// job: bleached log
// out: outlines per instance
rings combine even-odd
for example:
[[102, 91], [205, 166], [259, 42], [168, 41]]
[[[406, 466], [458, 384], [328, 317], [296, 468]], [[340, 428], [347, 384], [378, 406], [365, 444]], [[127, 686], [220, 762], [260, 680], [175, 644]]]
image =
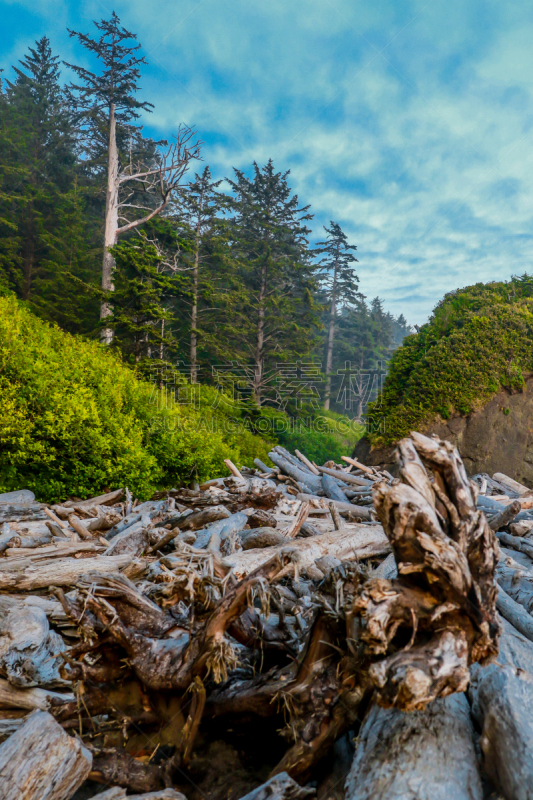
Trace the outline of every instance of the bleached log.
[[519, 501], [515, 500], [508, 505], [498, 514], [490, 520], [489, 525], [493, 531], [497, 531], [509, 524], [509, 523], [521, 510], [521, 506]]
[[513, 479], [503, 473], [496, 472], [493, 476], [493, 480], [494, 480], [515, 492], [519, 495], [523, 495], [532, 492], [529, 488]]
[[224, 559], [224, 564], [233, 567], [237, 578], [244, 577], [272, 558], [275, 553], [285, 554], [289, 552], [300, 570], [304, 570], [313, 564], [319, 558], [326, 555], [337, 558], [342, 561], [367, 558], [372, 556], [389, 554], [391, 548], [381, 526], [367, 526], [355, 524], [346, 524], [343, 530], [322, 534], [321, 536], [295, 540], [289, 544], [258, 550], [249, 550], [231, 555]]
[[500, 543], [510, 548], [523, 553], [533, 559], [533, 543], [522, 538], [498, 531], [497, 536]]
[[117, 555], [117, 556], [77, 559], [73, 558], [61, 559], [51, 559], [49, 563], [38, 565], [26, 559], [24, 565], [8, 563], [15, 559], [6, 559], [7, 565], [2, 562], [0, 570], [0, 591], [26, 591], [53, 586], [74, 585], [81, 575], [94, 571], [109, 573], [117, 572], [131, 562], [131, 557], [127, 555]]
[[497, 663], [483, 667], [473, 664], [471, 684], [469, 690], [474, 714], [482, 730], [480, 741], [485, 769], [491, 779], [501, 791], [506, 800], [531, 800], [533, 788], [533, 676], [508, 664], [501, 666]]
[[387, 709], [373, 706], [364, 721], [358, 739], [358, 746], [346, 784], [345, 800], [481, 800], [483, 796], [473, 741], [473, 732], [468, 703], [464, 694], [457, 694], [435, 700], [423, 710], [408, 713], [392, 708]]
[[[183, 794], [173, 789], [165, 789], [160, 791], [131, 795], [128, 796], [128, 800], [187, 800]], [[126, 789], [122, 787], [114, 787], [96, 795], [99, 800], [123, 800], [126, 796]]]
[[[345, 516], [349, 514], [360, 517], [361, 519], [370, 520], [372, 519], [371, 508], [357, 505], [347, 502], [342, 502], [335, 500], [330, 501], [334, 502], [341, 515]], [[298, 493], [297, 499], [303, 502], [311, 500], [321, 500], [324, 499], [316, 495], [311, 495], [302, 493]]]
[[27, 504], [16, 504], [6, 503], [0, 505], [0, 523], [14, 521], [27, 521], [42, 520], [46, 519], [43, 505], [39, 503]]
[[353, 484], [358, 486], [371, 487], [373, 482], [367, 479], [337, 470], [331, 469], [324, 467], [318, 467], [319, 471], [324, 474], [342, 481], [348, 484]]
[[[533, 575], [527, 574], [521, 567], [515, 568], [511, 567], [500, 561], [496, 570], [496, 577], [499, 584], [512, 599], [523, 606], [530, 615], [533, 613]], [[533, 672], [533, 663], [531, 668]]]
[[63, 503], [63, 507], [68, 508], [81, 507], [79, 508], [87, 507], [89, 508], [93, 506], [102, 505], [112, 505], [119, 502], [124, 493], [124, 489], [119, 489], [106, 494], [80, 501], [68, 501]]
[[89, 751], [76, 739], [68, 735], [49, 713], [42, 711], [36, 711], [28, 717], [24, 725], [0, 746], [0, 795], [3, 800], [68, 800], [88, 776], [92, 763], [92, 757]]
[[66, 648], [62, 637], [50, 629], [46, 613], [40, 608], [16, 605], [0, 618], [0, 673], [7, 677], [10, 682], [19, 687], [27, 687], [60, 685], [64, 683], [59, 674], [59, 668], [62, 664], [61, 654]]
[[38, 709], [44, 711], [49, 710], [53, 702], [60, 704], [71, 702], [75, 699], [74, 695], [66, 692], [62, 693], [47, 689], [39, 688], [20, 689], [14, 686], [4, 679], [0, 678], [0, 708], [7, 709], [24, 709], [33, 710]]
[[283, 772], [273, 777], [261, 786], [246, 794], [241, 800], [303, 800], [306, 798], [314, 797], [316, 793], [314, 789], [302, 787], [285, 772]]
[[321, 478], [308, 471], [303, 465], [296, 466], [273, 450], [269, 455], [270, 460], [286, 474], [298, 482], [303, 484], [312, 491], [316, 493], [322, 489]]
[[30, 504], [35, 502], [35, 494], [29, 490], [18, 490], [13, 492], [3, 493], [0, 494], [0, 504]]
[[325, 494], [329, 499], [344, 503], [349, 501], [344, 492], [330, 476], [326, 474], [322, 476], [322, 488]]
[[313, 465], [307, 458], [306, 456], [296, 449], [295, 454], [300, 461], [307, 467], [307, 469], [315, 475], [320, 475], [318, 468]]
[[127, 555], [132, 558], [140, 556], [144, 552], [146, 552], [150, 544], [149, 530], [141, 523], [135, 525], [118, 534], [112, 539], [108, 548], [104, 554], [106, 557], [122, 555]]
[[533, 618], [522, 605], [511, 598], [500, 585], [496, 601], [497, 608], [501, 615], [506, 619], [521, 633], [533, 642]]

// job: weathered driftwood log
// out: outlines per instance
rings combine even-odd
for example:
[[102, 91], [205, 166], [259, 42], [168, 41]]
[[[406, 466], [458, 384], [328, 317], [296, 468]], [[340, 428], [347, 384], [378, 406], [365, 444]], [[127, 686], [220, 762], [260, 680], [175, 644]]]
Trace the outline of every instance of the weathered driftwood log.
[[359, 735], [357, 748], [352, 767], [346, 782], [345, 800], [480, 800], [483, 796], [473, 741], [473, 727], [470, 719], [469, 706], [464, 694], [456, 694], [446, 698], [440, 698], [427, 705], [424, 710], [407, 713], [394, 708], [386, 709], [373, 705], [364, 721]]
[[0, 494], [0, 504], [32, 504], [35, 500], [35, 495], [32, 491], [25, 489]]
[[68, 800], [89, 774], [91, 768], [92, 758], [88, 750], [76, 739], [68, 735], [48, 712], [36, 711], [28, 717], [24, 725], [0, 746], [0, 795], [3, 800]]
[[529, 488], [524, 485], [511, 478], [503, 473], [494, 473], [493, 480], [496, 481], [515, 492], [519, 495], [524, 495], [532, 492]]
[[59, 674], [59, 668], [62, 664], [61, 653], [67, 648], [61, 636], [50, 628], [46, 614], [43, 610], [35, 607], [21, 606], [16, 605], [4, 614], [0, 614], [0, 672], [12, 684], [19, 687], [45, 687], [61, 685], [64, 683]]
[[44, 510], [44, 506], [38, 503], [21, 504], [2, 503], [0, 506], [0, 524], [12, 521], [20, 522], [38, 520], [46, 520], [47, 517]]
[[240, 511], [214, 522], [205, 528], [198, 530], [195, 543], [195, 547], [200, 548], [207, 547], [212, 534], [217, 533], [220, 537], [221, 542], [232, 534], [241, 532], [244, 528], [248, 521], [248, 516], [244, 511]]
[[331, 477], [327, 475], [323, 475], [321, 480], [322, 484], [322, 488], [325, 496], [332, 500], [335, 500], [339, 502], [349, 502], [343, 491]]
[[[533, 676], [509, 664], [501, 665], [496, 663], [483, 667], [474, 664], [469, 692], [472, 702], [472, 710], [482, 730], [480, 742], [485, 770], [507, 800], [528, 800], [532, 797], [533, 777]], [[532, 651], [527, 659], [530, 664], [533, 657]], [[507, 633], [501, 638], [504, 645]], [[504, 653], [501, 661], [508, 660]]]
[[292, 463], [286, 458], [273, 451], [269, 455], [270, 460], [285, 473], [296, 481], [303, 484], [314, 493], [319, 492], [322, 488], [321, 478], [317, 476], [307, 469], [301, 462], [298, 466]]
[[0, 573], [0, 590], [7, 591], [26, 591], [53, 586], [74, 585], [81, 575], [94, 570], [111, 573], [116, 572], [131, 562], [131, 557], [127, 555], [119, 555], [106, 558], [97, 558], [77, 559], [73, 558], [59, 559], [51, 559], [49, 563], [37, 565], [29, 559], [26, 565], [14, 565], [2, 562]]
[[[349, 515], [358, 516], [362, 519], [370, 521], [372, 518], [371, 509], [366, 507], [353, 504], [349, 502], [341, 502], [337, 500], [331, 500], [336, 506], [342, 516], [347, 516]], [[302, 501], [317, 500], [321, 500], [324, 499], [316, 495], [307, 495], [299, 492], [297, 499]]]
[[497, 531], [509, 524], [512, 519], [521, 511], [521, 506], [519, 501], [515, 501], [504, 507], [503, 510], [490, 520], [489, 525], [492, 530]]
[[[133, 795], [128, 795], [128, 800], [187, 800], [183, 794], [173, 789], [163, 789], [165, 790]], [[123, 800], [126, 796], [126, 789], [121, 787], [113, 787], [113, 788], [98, 794], [98, 800]]]
[[124, 489], [119, 489], [112, 492], [85, 500], [79, 501], [74, 500], [65, 502], [63, 507], [90, 507], [100, 505], [113, 505], [121, 500], [124, 493]]
[[241, 537], [243, 550], [251, 550], [263, 548], [267, 548], [278, 545], [290, 543], [291, 540], [278, 530], [269, 528], [259, 528], [246, 531], [247, 535]]
[[390, 545], [382, 530], [381, 526], [367, 526], [355, 524], [347, 524], [343, 530], [323, 534], [319, 537], [313, 537], [295, 540], [287, 544], [264, 550], [250, 550], [234, 554], [225, 558], [223, 563], [233, 568], [235, 575], [239, 578], [249, 574], [272, 558], [273, 550], [288, 556], [292, 559], [299, 570], [304, 571], [318, 559], [325, 555], [329, 555], [343, 561], [366, 558], [385, 554], [390, 551]]
[[413, 433], [411, 438], [402, 440], [397, 448], [401, 479], [392, 485], [380, 481], [374, 488], [374, 499], [377, 512], [392, 546], [400, 576], [392, 581], [372, 579], [363, 584], [354, 604], [354, 612], [362, 621], [361, 637], [370, 656], [385, 656], [370, 667], [370, 675], [376, 687], [378, 700], [384, 706], [392, 705], [407, 710], [421, 708], [435, 698], [466, 689], [469, 678], [469, 664], [486, 660], [497, 654], [499, 629], [496, 612], [496, 586], [494, 574], [498, 556], [498, 545], [483, 513], [477, 510], [475, 491], [467, 477], [457, 450], [447, 442]]
[[241, 798], [241, 800], [304, 800], [307, 798], [315, 797], [316, 793], [315, 789], [302, 787], [298, 784], [286, 773], [282, 773], [273, 777], [264, 784]]
[[25, 709], [32, 710], [37, 709], [45, 711], [49, 710], [54, 703], [57, 706], [75, 701], [74, 700], [74, 695], [69, 693], [61, 693], [51, 690], [39, 688], [21, 689], [14, 686], [4, 679], [0, 679], [0, 709]]
[[497, 537], [501, 544], [512, 549], [523, 553], [532, 559], [533, 559], [533, 542], [513, 535], [502, 532], [498, 532]]
[[148, 528], [144, 526], [143, 520], [122, 531], [110, 540], [108, 549], [105, 552], [105, 556], [110, 556], [127, 555], [131, 557], [137, 557], [146, 552], [150, 545], [150, 534]]
[[319, 467], [318, 469], [320, 473], [342, 481], [347, 484], [351, 484], [356, 486], [371, 487], [374, 481], [344, 472], [323, 467]]
[[497, 603], [497, 608], [501, 615], [511, 623], [513, 627], [533, 642], [533, 618], [520, 603], [515, 601], [506, 593], [504, 589], [500, 586], [498, 590]]
[[498, 583], [512, 599], [524, 606], [528, 613], [532, 615], [533, 609], [533, 573], [527, 574], [523, 568], [516, 568], [509, 566], [502, 561], [497, 565], [496, 575]]

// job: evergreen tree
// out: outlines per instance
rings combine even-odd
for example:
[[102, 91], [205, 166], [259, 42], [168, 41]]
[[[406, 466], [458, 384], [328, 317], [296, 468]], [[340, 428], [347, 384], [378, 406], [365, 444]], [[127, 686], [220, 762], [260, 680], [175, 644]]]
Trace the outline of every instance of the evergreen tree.
[[200, 176], [196, 173], [195, 178], [181, 196], [180, 219], [187, 224], [187, 238], [191, 246], [185, 269], [189, 278], [189, 290], [183, 299], [187, 306], [187, 319], [189, 342], [189, 354], [192, 384], [198, 381], [199, 361], [198, 346], [200, 338], [207, 345], [210, 338], [208, 323], [214, 320], [212, 312], [216, 311], [217, 294], [220, 284], [220, 268], [223, 257], [221, 250], [223, 239], [223, 227], [219, 214], [225, 204], [223, 196], [217, 190], [222, 181], [213, 181], [209, 167], [206, 166]]
[[149, 239], [146, 231], [140, 231], [138, 235], [116, 245], [112, 250], [116, 265], [114, 276], [113, 314], [107, 322], [115, 333], [114, 344], [120, 348], [126, 360], [135, 365], [138, 371], [150, 375], [155, 365], [159, 373], [169, 368], [179, 349], [179, 342], [174, 331], [176, 316], [174, 305], [176, 298], [180, 297], [185, 289], [183, 276], [166, 258], [167, 250], [176, 251], [181, 247], [176, 232], [167, 220], [151, 226], [150, 234], [153, 238]]
[[326, 387], [324, 399], [324, 407], [327, 411], [330, 407], [331, 385], [336, 324], [339, 307], [356, 302], [362, 296], [358, 293], [357, 276], [352, 265], [358, 261], [351, 251], [357, 250], [356, 245], [349, 245], [345, 234], [338, 223], [331, 221], [330, 228], [323, 227], [327, 234], [326, 241], [317, 243], [317, 251], [322, 257], [319, 263], [321, 277], [320, 286], [328, 307], [326, 358]]
[[53, 55], [47, 37], [42, 37], [14, 70], [16, 77], [14, 81], [6, 81], [6, 89], [2, 96], [2, 110], [0, 124], [0, 140], [2, 156], [0, 167], [0, 247], [0, 267], [4, 274], [4, 282], [44, 317], [60, 320], [68, 330], [80, 330], [90, 313], [78, 297], [77, 279], [90, 279], [90, 259], [84, 240], [83, 202], [77, 185], [75, 143], [69, 111], [59, 84], [58, 57]]
[[304, 224], [312, 218], [308, 206], [300, 207], [298, 196], [292, 194], [287, 181], [288, 173], [276, 173], [270, 160], [262, 169], [255, 162], [253, 178], [248, 178], [242, 171], [235, 169], [235, 181], [229, 180], [234, 193], [230, 201], [233, 212], [229, 227], [231, 248], [237, 280], [232, 285], [218, 334], [220, 356], [243, 362], [243, 355], [247, 356], [251, 365], [247, 379], [255, 402], [261, 406], [268, 398], [267, 389], [276, 371], [276, 363], [293, 361], [309, 356], [318, 323], [318, 310], [314, 301], [316, 267], [311, 262], [307, 236], [311, 232]]

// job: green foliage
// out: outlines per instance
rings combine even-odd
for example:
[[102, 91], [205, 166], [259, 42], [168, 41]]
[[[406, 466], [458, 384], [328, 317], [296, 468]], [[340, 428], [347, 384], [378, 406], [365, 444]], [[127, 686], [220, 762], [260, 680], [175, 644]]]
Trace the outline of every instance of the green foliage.
[[186, 287], [184, 276], [165, 263], [160, 241], [166, 235], [174, 249], [180, 248], [177, 236], [168, 220], [157, 220], [153, 227], [160, 236], [150, 242], [143, 231], [110, 249], [115, 259], [115, 269], [113, 273], [114, 292], [109, 294], [113, 310], [112, 318], [106, 318], [105, 324], [114, 330], [114, 345], [119, 347], [125, 359], [133, 364], [150, 367], [152, 357], [160, 359], [176, 356], [178, 344], [173, 334], [176, 313], [171, 307], [174, 300], [181, 297]]
[[351, 453], [355, 444], [364, 433], [364, 426], [343, 415], [322, 409], [318, 411], [312, 409], [303, 411], [294, 417], [269, 408], [262, 408], [260, 421], [256, 423], [256, 429], [261, 431], [261, 422], [268, 419], [269, 429], [280, 444], [293, 453], [296, 448], [318, 464], [322, 464], [329, 460], [340, 461], [340, 457]]
[[447, 419], [454, 413], [467, 414], [483, 406], [501, 387], [515, 393], [524, 389], [524, 374], [533, 371], [533, 306], [531, 278], [526, 275], [507, 282], [474, 285], [446, 295], [436, 307], [428, 323], [415, 335], [408, 336], [392, 358], [382, 397], [369, 407], [367, 416], [372, 419], [375, 431], [370, 437], [374, 443], [389, 444], [438, 418]]
[[92, 264], [85, 210], [76, 173], [75, 139], [70, 113], [59, 86], [58, 57], [53, 55], [47, 37], [42, 37], [14, 70], [16, 75], [15, 82], [6, 81], [6, 89], [0, 96], [0, 282], [14, 291], [44, 318], [57, 321], [68, 330], [81, 330], [90, 318], [91, 309], [87, 307], [87, 298], [79, 289], [79, 281], [90, 282]]
[[99, 345], [62, 332], [59, 328], [41, 321], [11, 295], [0, 298], [0, 492], [25, 487], [32, 489], [40, 500], [59, 501], [69, 496], [87, 497], [104, 490], [127, 484], [136, 495], [145, 499], [158, 487], [168, 487], [195, 477], [203, 479], [227, 473], [222, 460], [228, 457], [237, 463], [251, 464], [254, 457], [266, 458], [270, 444], [245, 428], [237, 411], [230, 414], [221, 407], [214, 408], [214, 396], [204, 396], [202, 408], [179, 404], [151, 384], [138, 380], [133, 372], [116, 356]]

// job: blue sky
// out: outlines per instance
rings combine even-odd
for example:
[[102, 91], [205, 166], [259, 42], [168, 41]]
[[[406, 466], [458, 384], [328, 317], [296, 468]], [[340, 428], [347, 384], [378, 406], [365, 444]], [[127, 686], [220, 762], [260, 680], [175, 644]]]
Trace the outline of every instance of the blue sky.
[[1, 0], [0, 65], [8, 69], [39, 36], [48, 35], [54, 51], [66, 60], [85, 64], [87, 56], [67, 34], [66, 27], [90, 32], [93, 19], [108, 18], [114, 8], [126, 27], [137, 33], [149, 64], [143, 71], [141, 98], [153, 102], [157, 108], [144, 120], [147, 132], [167, 137], [183, 122], [196, 127], [204, 144], [203, 157], [218, 178], [231, 174], [232, 165], [248, 171], [255, 159], [262, 165], [271, 156], [278, 170], [291, 170], [291, 184], [303, 202], [312, 204], [314, 237], [322, 239], [322, 226], [335, 219], [358, 247], [360, 287], [370, 297], [379, 294], [393, 314], [403, 312], [411, 323], [422, 323], [443, 294], [458, 287], [533, 270], [533, 5], [519, 0], [416, 0], [409, 2], [342, 0], [135, 0], [124, 2], [55, 0]]

